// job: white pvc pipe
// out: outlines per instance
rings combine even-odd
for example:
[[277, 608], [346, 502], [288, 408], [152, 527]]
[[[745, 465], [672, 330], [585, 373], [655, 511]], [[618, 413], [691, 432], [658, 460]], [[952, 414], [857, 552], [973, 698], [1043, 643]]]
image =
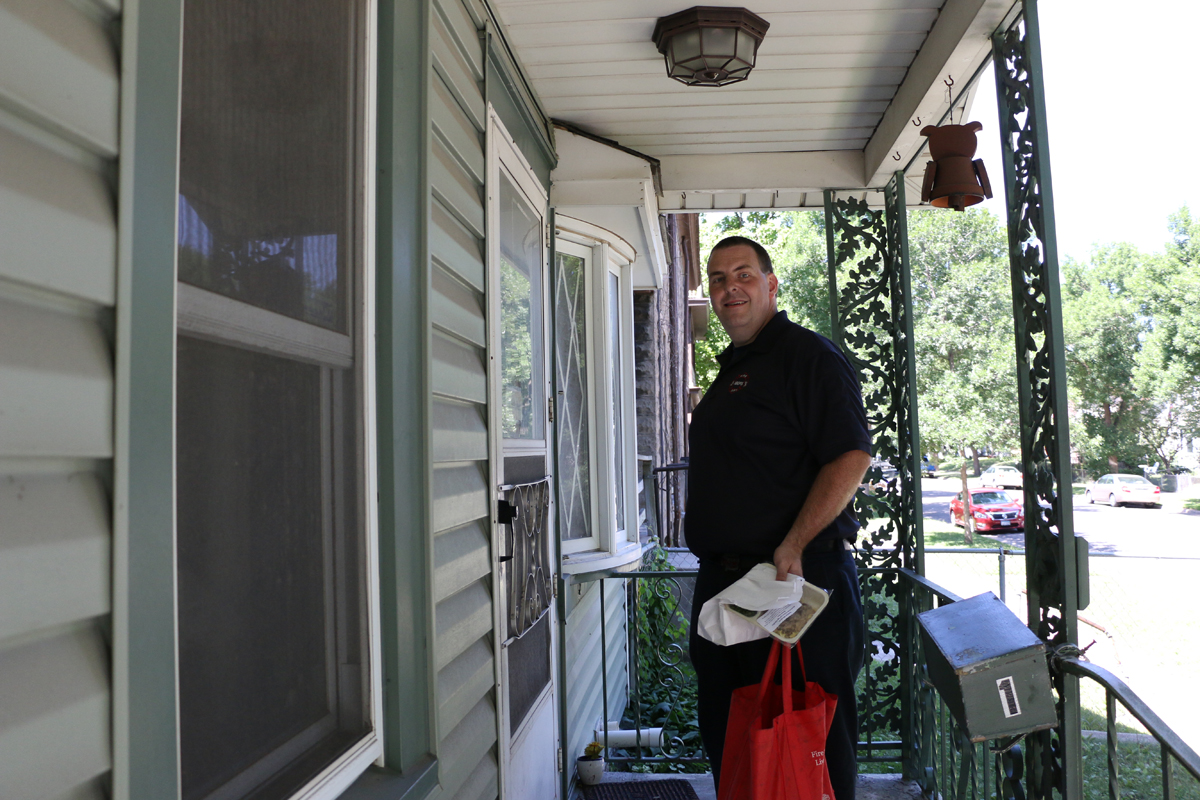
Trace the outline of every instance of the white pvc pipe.
[[[654, 747], [660, 747], [662, 742], [662, 728], [644, 728], [640, 730], [621, 730], [619, 721], [608, 721], [607, 726], [608, 747], [613, 748]], [[596, 730], [595, 735], [595, 741], [604, 742], [605, 730]]]

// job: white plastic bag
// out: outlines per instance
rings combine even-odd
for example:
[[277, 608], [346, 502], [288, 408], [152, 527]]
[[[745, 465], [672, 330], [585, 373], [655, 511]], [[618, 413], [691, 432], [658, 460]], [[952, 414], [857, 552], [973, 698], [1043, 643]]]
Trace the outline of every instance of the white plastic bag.
[[769, 637], [769, 632], [752, 619], [731, 609], [730, 604], [755, 612], [789, 606], [794, 608], [800, 605], [804, 591], [805, 578], [790, 573], [785, 581], [776, 581], [777, 569], [773, 564], [762, 563], [754, 566], [745, 576], [702, 605], [697, 623], [699, 635], [719, 645], [730, 645]]

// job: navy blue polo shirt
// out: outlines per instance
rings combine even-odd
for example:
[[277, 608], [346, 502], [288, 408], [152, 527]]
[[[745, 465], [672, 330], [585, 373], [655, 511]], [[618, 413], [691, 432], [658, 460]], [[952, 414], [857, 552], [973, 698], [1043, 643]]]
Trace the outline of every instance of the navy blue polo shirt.
[[[837, 346], [826, 338], [788, 320], [786, 312], [780, 311], [765, 325], [753, 342], [743, 347], [729, 347], [717, 357], [722, 370], [694, 410], [689, 433], [690, 452], [685, 530], [688, 548], [701, 557], [725, 554], [770, 556], [785, 537], [804, 502], [821, 467], [852, 450], [872, 451], [857, 373]], [[848, 506], [817, 538], [854, 539], [859, 525]]]

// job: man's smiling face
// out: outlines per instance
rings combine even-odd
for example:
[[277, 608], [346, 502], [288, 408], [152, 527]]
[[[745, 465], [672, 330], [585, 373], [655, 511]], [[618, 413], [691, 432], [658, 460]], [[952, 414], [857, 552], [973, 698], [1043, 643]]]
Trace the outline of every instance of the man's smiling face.
[[710, 256], [707, 269], [710, 299], [715, 312], [736, 347], [752, 342], [764, 325], [775, 315], [778, 281], [774, 273], [763, 273], [756, 254], [750, 246], [738, 244], [716, 250]]

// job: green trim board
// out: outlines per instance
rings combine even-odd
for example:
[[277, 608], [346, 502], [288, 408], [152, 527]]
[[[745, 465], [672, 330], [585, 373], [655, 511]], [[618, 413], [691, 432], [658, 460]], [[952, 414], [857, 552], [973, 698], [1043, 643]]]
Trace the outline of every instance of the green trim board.
[[428, 32], [430, 2], [414, 3], [380, 0], [377, 121], [376, 298], [380, 572], [384, 708], [383, 723], [386, 766], [403, 775], [415, 769], [431, 769], [436, 783], [437, 765], [423, 766], [437, 749], [433, 728], [433, 689], [430, 649], [432, 623], [428, 529], [428, 337], [427, 332], [428, 258], [427, 235], [428, 219], [427, 184], [428, 88], [431, 72]]
[[174, 413], [176, 212], [182, 16], [181, 0], [127, 0], [123, 14], [120, 160], [119, 164], [115, 454], [114, 487], [113, 797], [119, 799], [152, 797], [168, 800], [179, 796], [174, 507]]
[[522, 90], [525, 81], [515, 72], [517, 68], [507, 56], [502, 43], [498, 43], [496, 31], [490, 23], [487, 35], [487, 60], [486, 93], [487, 98], [542, 185], [548, 192], [550, 185], [550, 173], [557, 165], [557, 157], [551, 135], [552, 126], [534, 100], [528, 100], [528, 93]]

